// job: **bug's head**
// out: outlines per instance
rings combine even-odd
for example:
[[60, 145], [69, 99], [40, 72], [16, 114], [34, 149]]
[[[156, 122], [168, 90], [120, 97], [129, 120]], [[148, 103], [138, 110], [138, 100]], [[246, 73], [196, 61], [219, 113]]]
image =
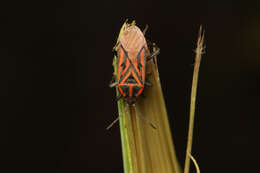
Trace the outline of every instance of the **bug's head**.
[[131, 105], [135, 103], [136, 102], [136, 98], [134, 97], [126, 97], [125, 99], [128, 104]]

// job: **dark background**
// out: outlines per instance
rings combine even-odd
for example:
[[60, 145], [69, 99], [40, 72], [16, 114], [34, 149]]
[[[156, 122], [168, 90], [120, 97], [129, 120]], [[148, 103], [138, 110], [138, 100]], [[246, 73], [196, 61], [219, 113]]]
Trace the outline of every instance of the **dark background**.
[[0, 74], [1, 78], [0, 89], [0, 172], [6, 173], [21, 172], [57, 172], [72, 173], [95, 172], [100, 173], [123, 172], [120, 137], [118, 124], [109, 131], [104, 129], [117, 115], [114, 90], [108, 87], [112, 74], [112, 52], [119, 30], [125, 19], [136, 19], [137, 25], [142, 28], [149, 24], [147, 37], [158, 44], [161, 49], [159, 60], [159, 67], [162, 85], [170, 119], [176, 149], [180, 163], [183, 165], [184, 161], [188, 123], [189, 101], [194, 59], [194, 51], [199, 25], [203, 25], [206, 31], [206, 52], [202, 60], [198, 91], [198, 98], [194, 136], [193, 154], [200, 166], [202, 172], [208, 173], [229, 172], [257, 172], [259, 168], [259, 127], [260, 43], [260, 1], [182, 1], [132, 1], [33, 1], [0, 1]]

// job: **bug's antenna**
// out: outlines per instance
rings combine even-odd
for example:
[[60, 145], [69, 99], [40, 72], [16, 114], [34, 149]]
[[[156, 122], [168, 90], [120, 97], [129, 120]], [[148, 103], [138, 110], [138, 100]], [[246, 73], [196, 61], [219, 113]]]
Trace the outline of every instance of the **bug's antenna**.
[[139, 110], [135, 104], [133, 104], [134, 107], [138, 116], [139, 117], [146, 123], [150, 125], [152, 128], [157, 129], [155, 125], [154, 125], [148, 120], [140, 114]]
[[149, 26], [146, 24], [145, 29], [143, 31], [143, 35], [145, 35], [146, 31], [147, 31]]
[[119, 120], [119, 117], [118, 117], [105, 129], [108, 130]]

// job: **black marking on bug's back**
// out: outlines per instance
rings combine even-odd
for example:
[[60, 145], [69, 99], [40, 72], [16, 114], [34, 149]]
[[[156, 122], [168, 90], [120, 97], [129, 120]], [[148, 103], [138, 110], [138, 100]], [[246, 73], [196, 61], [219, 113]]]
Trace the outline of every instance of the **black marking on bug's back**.
[[[127, 58], [130, 63], [129, 69], [132, 68], [133, 70], [133, 71], [142, 85], [145, 83], [142, 81], [142, 74], [141, 72], [141, 76], [137, 73], [137, 69], [139, 72], [140, 70], [135, 68], [135, 67], [131, 61], [128, 57], [128, 53], [127, 52], [123, 47], [121, 44], [121, 46], [125, 54], [126, 58], [125, 61]], [[144, 46], [143, 46], [138, 53], [137, 57], [138, 65], [139, 66], [141, 66], [142, 67], [140, 55], [142, 50], [144, 49]], [[128, 70], [127, 71], [128, 73]]]
[[[119, 46], [123, 49], [124, 53], [123, 60], [121, 65], [124, 71], [126, 65], [127, 53], [122, 46], [122, 45]], [[118, 49], [118, 66], [120, 62], [120, 53], [121, 49]]]
[[123, 92], [127, 97], [129, 94], [129, 86], [125, 85], [121, 85], [120, 87], [123, 91]]
[[[137, 73], [135, 66], [133, 65], [131, 61], [128, 57], [128, 53], [127, 52], [123, 47], [121, 44], [120, 46], [124, 52], [123, 63], [120, 65], [124, 65], [121, 67], [125, 67], [126, 61], [127, 58], [130, 64], [128, 68], [125, 73], [121, 76], [120, 77], [120, 82], [122, 82], [122, 81], [126, 76], [129, 72], [132, 67], [133, 71], [142, 85], [145, 83], [142, 80], [142, 73], [141, 76]], [[143, 46], [139, 52], [138, 55], [137, 59], [139, 56], [138, 64], [140, 63], [141, 65], [140, 58], [140, 54], [141, 50], [145, 47]]]
[[143, 66], [145, 70], [146, 61], [144, 59], [144, 65], [142, 65], [141, 60], [141, 56], [140, 56], [143, 49], [144, 51], [144, 57], [146, 57], [146, 52], [145, 47], [146, 43], [140, 50], [137, 55], [138, 67], [138, 69], [141, 73], [141, 79], [142, 77], [142, 68]]
[[126, 66], [126, 62], [125, 61], [121, 64], [122, 70], [125, 70]]
[[133, 96], [136, 96], [139, 91], [141, 88], [140, 86], [133, 86]]
[[143, 46], [138, 53], [137, 55], [138, 69], [141, 73], [141, 69], [142, 65], [141, 63], [141, 59], [140, 55], [143, 48]]
[[120, 46], [124, 52], [125, 57], [124, 55], [124, 62], [125, 60], [128, 56], [128, 52], [126, 51], [122, 45], [121, 43]]
[[129, 67], [124, 74], [120, 76], [120, 80], [119, 83], [121, 83], [128, 74], [130, 70], [130, 67]]
[[142, 77], [142, 75], [140, 76], [137, 72], [135, 67], [131, 64], [133, 71], [142, 85], [144, 84], [141, 77]]
[[132, 74], [130, 74], [128, 78], [127, 78], [125, 82], [128, 83], [133, 84], [137, 84], [137, 82], [135, 78], [134, 78]]

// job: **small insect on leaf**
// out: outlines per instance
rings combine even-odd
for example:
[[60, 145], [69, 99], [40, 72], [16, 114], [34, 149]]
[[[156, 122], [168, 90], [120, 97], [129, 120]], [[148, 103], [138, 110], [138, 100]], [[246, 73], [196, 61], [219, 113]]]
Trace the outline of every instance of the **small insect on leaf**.
[[[125, 31], [122, 34], [117, 45], [117, 62], [118, 66], [117, 73], [116, 77], [117, 87], [123, 98], [126, 102], [130, 105], [134, 104], [142, 93], [146, 85], [150, 86], [152, 85], [146, 78], [146, 62], [151, 59], [155, 56], [159, 54], [159, 48], [151, 54], [150, 53], [144, 34], [135, 24], [135, 20], [130, 24], [126, 25]], [[146, 28], [144, 32], [148, 29]]]
[[[119, 94], [116, 99], [117, 101], [122, 98], [130, 105], [134, 105], [138, 99], [141, 94], [142, 96], [145, 86], [151, 87], [152, 83], [146, 78], [147, 71], [146, 70], [146, 62], [152, 59], [159, 54], [159, 47], [151, 54], [144, 35], [148, 28], [147, 25], [143, 32], [135, 25], [135, 20], [130, 24], [126, 24], [124, 30], [119, 39], [116, 45], [113, 49], [116, 50], [117, 54], [116, 58], [117, 60], [117, 73], [115, 76], [115, 81], [108, 86], [112, 87], [117, 87]], [[139, 114], [138, 114], [141, 119], [145, 122], [149, 124], [155, 129], [156, 129], [154, 125]]]

